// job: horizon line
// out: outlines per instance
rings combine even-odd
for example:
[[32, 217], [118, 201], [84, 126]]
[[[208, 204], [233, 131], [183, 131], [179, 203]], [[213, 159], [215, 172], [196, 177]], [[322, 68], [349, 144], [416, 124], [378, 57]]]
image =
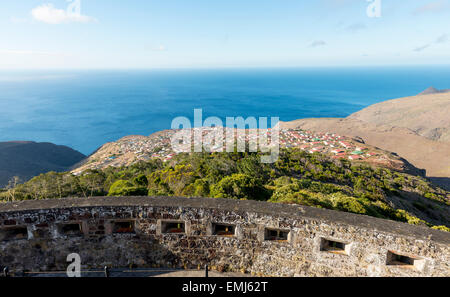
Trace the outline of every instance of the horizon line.
[[126, 71], [132, 70], [136, 71], [163, 70], [236, 70], [259, 69], [310, 69], [343, 68], [379, 68], [383, 67], [387, 68], [416, 67], [450, 67], [450, 63], [446, 64], [383, 64], [375, 65], [371, 64], [365, 65], [325, 65], [303, 66], [223, 66], [201, 67], [131, 67], [127, 68], [117, 67], [100, 67], [86, 68], [82, 67], [78, 68], [50, 68], [0, 68], [0, 71], [84, 71]]

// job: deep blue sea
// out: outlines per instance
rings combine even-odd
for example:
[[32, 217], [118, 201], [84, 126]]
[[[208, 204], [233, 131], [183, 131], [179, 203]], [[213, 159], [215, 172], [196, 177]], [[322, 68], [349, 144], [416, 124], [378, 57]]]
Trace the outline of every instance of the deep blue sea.
[[344, 117], [369, 105], [389, 99], [414, 95], [431, 86], [445, 89], [450, 87], [450, 67], [384, 67], [362, 68], [271, 69], [207, 70], [181, 70], [47, 71], [0, 71], [0, 141], [29, 140], [67, 145], [88, 155], [105, 142], [114, 141], [124, 136], [133, 134], [148, 135], [156, 131], [170, 128], [172, 119], [178, 116], [193, 118], [193, 108], [202, 108], [204, 117], [215, 116], [222, 118], [239, 116], [248, 117], [277, 116], [283, 121], [312, 117]]

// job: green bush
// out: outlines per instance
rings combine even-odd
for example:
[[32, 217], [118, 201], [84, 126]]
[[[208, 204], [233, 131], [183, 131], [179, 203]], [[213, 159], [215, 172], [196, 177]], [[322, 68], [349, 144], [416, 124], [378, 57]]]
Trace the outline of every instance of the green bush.
[[247, 199], [256, 200], [267, 200], [269, 196], [268, 192], [257, 179], [251, 177], [244, 174], [233, 174], [230, 176], [225, 177], [216, 184], [212, 186], [211, 191], [212, 197], [217, 198]]
[[433, 226], [432, 229], [439, 230], [443, 231], [450, 232], [450, 228], [442, 225], [438, 226]]
[[358, 201], [357, 198], [346, 196], [340, 193], [336, 193], [331, 195], [330, 198], [331, 201], [334, 209], [342, 211], [360, 214], [367, 214], [367, 211], [363, 204]]
[[147, 189], [148, 188], [135, 186], [134, 184], [129, 181], [123, 180], [118, 180], [113, 184], [109, 190], [108, 195], [109, 196], [143, 196], [147, 195], [148, 191]]

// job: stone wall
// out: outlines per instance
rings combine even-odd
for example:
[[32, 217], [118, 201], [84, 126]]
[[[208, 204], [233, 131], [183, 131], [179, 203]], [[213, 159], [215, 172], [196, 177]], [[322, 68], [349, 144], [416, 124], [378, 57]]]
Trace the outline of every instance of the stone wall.
[[260, 202], [202, 198], [101, 197], [85, 199], [76, 198], [0, 204], [0, 266], [9, 266], [10, 270], [21, 271], [25, 270], [38, 271], [65, 270], [68, 264], [66, 260], [67, 254], [80, 253], [83, 268], [100, 268], [106, 265], [113, 267], [163, 267], [193, 269], [202, 268], [207, 264], [214, 270], [243, 272], [263, 276], [450, 276], [450, 233], [359, 215], [294, 205], [285, 205]]

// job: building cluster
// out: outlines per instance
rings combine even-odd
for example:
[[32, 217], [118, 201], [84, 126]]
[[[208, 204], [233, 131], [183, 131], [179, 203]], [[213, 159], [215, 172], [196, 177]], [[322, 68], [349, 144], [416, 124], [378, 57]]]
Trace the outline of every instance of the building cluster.
[[367, 147], [348, 138], [334, 133], [315, 133], [303, 130], [297, 130], [289, 129], [280, 131], [280, 146], [290, 148], [299, 148], [310, 153], [316, 153], [314, 152], [330, 155], [336, 159], [362, 160], [364, 159], [379, 156], [379, 152], [372, 151]]
[[148, 137], [144, 136], [127, 136], [115, 142], [106, 144], [90, 157], [87, 163], [77, 170], [78, 174], [87, 169], [99, 169], [109, 166], [125, 166], [140, 160], [160, 159], [165, 162], [171, 160], [176, 154], [186, 152], [196, 152], [200, 150], [211, 152], [226, 152], [230, 147], [240, 149], [243, 145], [246, 151], [253, 151], [257, 148], [261, 148], [261, 144], [265, 146], [271, 146], [279, 144], [281, 148], [298, 148], [309, 153], [320, 153], [328, 155], [336, 159], [361, 160], [383, 157], [381, 153], [349, 138], [332, 133], [316, 133], [299, 129], [280, 129], [277, 138], [271, 129], [248, 130], [219, 127], [211, 128], [197, 128], [182, 130], [168, 130], [159, 132]]

